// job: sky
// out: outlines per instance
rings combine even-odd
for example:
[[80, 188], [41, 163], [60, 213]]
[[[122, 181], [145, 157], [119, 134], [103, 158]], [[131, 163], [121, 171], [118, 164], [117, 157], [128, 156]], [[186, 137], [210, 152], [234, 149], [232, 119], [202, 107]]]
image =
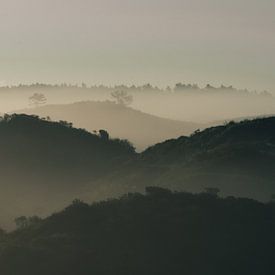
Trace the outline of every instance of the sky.
[[0, 0], [0, 85], [40, 82], [49, 83], [59, 83], [63, 82], [112, 85], [121, 83], [130, 84], [141, 84], [149, 82], [163, 87], [178, 82], [219, 85], [232, 85], [238, 88], [247, 88], [251, 90], [267, 90], [275, 93], [275, 0], [269, 0], [160, 0], [17, 0]]

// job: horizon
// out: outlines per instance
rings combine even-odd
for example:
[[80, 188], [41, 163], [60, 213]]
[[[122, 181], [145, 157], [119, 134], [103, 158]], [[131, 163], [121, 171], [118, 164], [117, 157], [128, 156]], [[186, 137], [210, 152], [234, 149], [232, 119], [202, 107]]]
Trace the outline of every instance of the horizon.
[[88, 275], [92, 274], [155, 275], [203, 274], [208, 275], [275, 275], [274, 247], [275, 237], [275, 34], [275, 0], [34, 0], [1, 0], [0, 21], [0, 275]]
[[[45, 88], [50, 87], [71, 87], [87, 89], [103, 87], [109, 89], [119, 89], [123, 87], [130, 89], [134, 87], [135, 88], [142, 88], [150, 85], [152, 89], [158, 89], [162, 91], [167, 91], [165, 90], [169, 89], [174, 90], [177, 84], [182, 84], [186, 86], [194, 86], [198, 89], [201, 90], [209, 88], [217, 89], [233, 89], [239, 91], [245, 91], [249, 93], [256, 93], [258, 94], [266, 92], [273, 96], [274, 94], [272, 91], [261, 89], [258, 90], [254, 89], [251, 90], [246, 87], [236, 87], [232, 85], [224, 85], [223, 83], [215, 85], [208, 82], [204, 85], [200, 85], [196, 83], [182, 82], [175, 82], [170, 85], [166, 85], [160, 86], [149, 82], [137, 83], [128, 84], [126, 83], [116, 83], [108, 85], [104, 83], [93, 83], [89, 84], [85, 82], [58, 82], [54, 83], [46, 82], [38, 82], [32, 81], [34, 82], [17, 83], [9, 85], [5, 84], [4, 86], [0, 84], [0, 88], [11, 88], [9, 89], [15, 88], [26, 87], [30, 88], [34, 86], [45, 86]], [[186, 89], [190, 89], [190, 87], [186, 87]]]
[[125, 83], [129, 85], [148, 82], [161, 87], [182, 81], [196, 83], [203, 87], [209, 82], [216, 87], [222, 83], [226, 86], [231, 85], [252, 90], [266, 90], [275, 93], [275, 60], [273, 52], [275, 45], [275, 22], [273, 12], [275, 5], [274, 1], [236, 0], [230, 2], [209, 0], [185, 1], [174, 0], [170, 1], [142, 0], [137, 3], [132, 0], [89, 1], [85, 0], [58, 1], [30, 0], [3, 0], [1, 5], [0, 32], [2, 40], [0, 59], [0, 80], [1, 86], [19, 83], [30, 83], [33, 79], [45, 83], [67, 82], [92, 84], [103, 83], [110, 85], [117, 83]]

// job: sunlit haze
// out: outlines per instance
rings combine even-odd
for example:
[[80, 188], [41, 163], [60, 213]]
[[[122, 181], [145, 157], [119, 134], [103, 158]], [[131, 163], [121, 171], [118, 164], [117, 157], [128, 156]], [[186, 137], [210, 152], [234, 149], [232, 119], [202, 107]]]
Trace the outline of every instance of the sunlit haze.
[[275, 2], [271, 0], [233, 0], [229, 1], [199, 0], [188, 1], [184, 0], [108, 0], [1, 0], [0, 13], [0, 33], [1, 37], [0, 56], [0, 85], [38, 82], [49, 83], [80, 83], [113, 85], [118, 83], [135, 84], [150, 83], [161, 86], [171, 85], [180, 81], [202, 85], [209, 83], [213, 85], [231, 85], [241, 88], [275, 91], [275, 21], [274, 16]]

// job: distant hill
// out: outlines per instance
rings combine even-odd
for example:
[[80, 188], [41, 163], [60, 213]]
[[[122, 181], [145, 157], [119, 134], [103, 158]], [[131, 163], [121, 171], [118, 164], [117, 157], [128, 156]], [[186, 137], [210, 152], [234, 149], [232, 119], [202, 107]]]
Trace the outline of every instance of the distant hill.
[[[0, 87], [0, 112], [5, 113], [25, 109], [30, 103], [29, 99], [33, 94], [38, 93], [44, 94], [48, 104], [70, 104], [73, 102], [88, 101], [102, 101], [111, 99], [111, 93], [115, 91], [124, 91], [133, 97], [132, 107], [145, 113], [174, 120], [201, 123], [208, 123], [212, 121], [220, 121], [233, 117], [242, 117], [275, 114], [275, 97], [270, 93], [266, 91], [261, 92], [249, 91], [246, 89], [238, 89], [231, 86], [224, 86], [216, 87], [207, 84], [204, 88], [194, 84], [177, 83], [174, 87], [169, 87], [162, 89], [149, 84], [138, 86], [117, 85], [112, 87], [101, 85], [97, 86], [81, 85], [72, 85], [64, 83], [60, 85], [51, 85], [40, 83], [5, 87]], [[65, 117], [60, 119], [73, 121], [77, 127], [83, 127], [70, 118]], [[190, 133], [184, 130], [180, 135], [186, 135]], [[156, 142], [160, 142], [162, 139], [155, 139], [150, 145]], [[142, 148], [146, 147], [148, 143], [145, 144], [141, 143]], [[175, 136], [167, 136], [164, 138], [171, 138]], [[90, 131], [95, 129], [86, 128]], [[139, 148], [139, 144], [135, 145]]]
[[121, 173], [117, 172], [107, 177], [104, 182], [112, 181], [121, 183], [119, 186], [125, 186], [124, 192], [130, 188], [140, 191], [148, 184], [169, 187], [178, 190], [186, 190], [196, 192], [200, 191], [207, 187], [218, 187], [223, 195], [232, 195], [249, 197], [261, 200], [269, 200], [272, 194], [275, 194], [275, 117], [266, 118], [244, 121], [237, 123], [232, 122], [222, 126], [213, 127], [202, 131], [198, 131], [189, 137], [181, 137], [177, 139], [168, 140], [150, 147], [139, 155], [138, 159], [122, 168]]
[[85, 192], [85, 187], [88, 182], [90, 186], [92, 181], [104, 175], [119, 166], [120, 162], [124, 162], [136, 155], [134, 148], [126, 141], [109, 139], [103, 135], [103, 136], [96, 135], [80, 129], [72, 128], [71, 124], [63, 121], [59, 123], [40, 119], [34, 116], [20, 115], [6, 115], [0, 119], [0, 171], [1, 179], [0, 186], [1, 190], [0, 195], [0, 222], [23, 212], [32, 213], [45, 214], [58, 208], [62, 207], [78, 193]]
[[18, 230], [8, 234], [0, 231], [0, 273], [7, 275], [17, 274], [26, 275], [58, 275], [62, 274], [71, 275], [82, 275], [95, 274], [108, 275], [113, 274], [136, 275], [177, 275], [181, 274], [196, 275], [200, 274], [209, 275], [271, 275], [275, 273], [274, 249], [275, 241], [275, 203], [265, 204], [253, 200], [230, 197], [223, 199], [211, 194], [203, 193], [195, 195], [188, 193], [173, 193], [169, 190], [152, 187], [147, 187], [145, 196], [137, 193], [129, 194], [119, 199], [115, 199], [90, 205], [76, 200], [64, 210], [43, 220], [36, 218], [21, 218]]
[[149, 146], [167, 139], [190, 134], [202, 126], [201, 124], [189, 122], [184, 122], [162, 118], [152, 115], [109, 101], [96, 102], [94, 101], [86, 101], [63, 105], [49, 105], [36, 108], [20, 110], [19, 113], [33, 114], [42, 117], [50, 116], [54, 120], [66, 120], [72, 122], [76, 128], [77, 127], [84, 128], [91, 132], [95, 130], [105, 129], [109, 132], [111, 136], [123, 139], [127, 139], [133, 143], [139, 151], [144, 149]]

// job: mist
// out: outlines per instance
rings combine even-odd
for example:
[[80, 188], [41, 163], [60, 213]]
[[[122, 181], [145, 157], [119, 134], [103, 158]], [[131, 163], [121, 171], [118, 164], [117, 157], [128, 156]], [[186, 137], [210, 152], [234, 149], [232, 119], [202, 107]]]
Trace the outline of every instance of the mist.
[[[0, 88], [0, 106], [2, 113], [20, 113], [33, 114], [42, 117], [48, 117], [56, 121], [63, 120], [72, 122], [75, 127], [83, 128], [91, 132], [106, 129], [113, 138], [129, 139], [139, 152], [159, 142], [184, 135], [189, 135], [196, 130], [224, 123], [233, 120], [237, 121], [248, 118], [269, 116], [275, 114], [275, 99], [272, 94], [266, 91], [257, 92], [244, 89], [238, 89], [231, 86], [223, 86], [216, 87], [209, 85], [201, 88], [195, 84], [184, 84], [180, 83], [164, 89], [148, 84], [141, 86], [129, 86], [125, 85], [107, 86], [102, 85], [96, 86], [89, 86], [85, 84], [77, 85], [64, 84], [58, 85], [37, 84], [6, 87]], [[131, 102], [127, 104], [120, 104], [112, 97], [112, 93], [122, 91], [131, 97]], [[45, 101], [34, 106], [30, 99], [36, 93], [45, 96]]]
[[153, 275], [271, 275], [275, 274], [274, 248], [275, 238], [275, 25], [274, 17], [275, 1], [269, 0], [107, 0], [1, 0], [0, 19], [0, 275], [86, 275], [90, 274]]
[[0, 88], [0, 97], [1, 101], [0, 109], [2, 113], [14, 111], [31, 107], [29, 99], [35, 92], [43, 93], [47, 99], [47, 104], [66, 104], [84, 101], [101, 101], [112, 100], [111, 93], [117, 90], [123, 90], [132, 95], [134, 100], [131, 104], [132, 108], [154, 115], [162, 117], [184, 121], [203, 122], [209, 122], [219, 120], [253, 116], [268, 115], [274, 113], [274, 98], [271, 92], [263, 91], [249, 91], [246, 89], [238, 89], [228, 86], [216, 87], [209, 85], [209, 87], [199, 88], [196, 84], [193, 89], [188, 88], [192, 84], [184, 84], [178, 83], [183, 86], [162, 89], [148, 84], [141, 86], [133, 86], [119, 85], [110, 87], [102, 85], [89, 87], [85, 84], [79, 85], [68, 85], [70, 84], [54, 85], [38, 84], [17, 86], [5, 87]]

